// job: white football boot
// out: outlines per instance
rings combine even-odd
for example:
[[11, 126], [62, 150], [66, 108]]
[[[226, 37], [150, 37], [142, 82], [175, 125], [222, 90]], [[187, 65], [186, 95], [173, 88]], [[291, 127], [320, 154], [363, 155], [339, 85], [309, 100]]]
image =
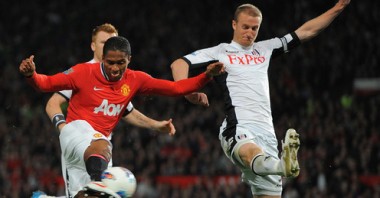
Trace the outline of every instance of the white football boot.
[[284, 172], [283, 176], [288, 177], [296, 177], [298, 176], [300, 171], [297, 155], [300, 145], [299, 135], [296, 131], [296, 130], [291, 128], [286, 131], [285, 140], [282, 141], [282, 146], [281, 161]]

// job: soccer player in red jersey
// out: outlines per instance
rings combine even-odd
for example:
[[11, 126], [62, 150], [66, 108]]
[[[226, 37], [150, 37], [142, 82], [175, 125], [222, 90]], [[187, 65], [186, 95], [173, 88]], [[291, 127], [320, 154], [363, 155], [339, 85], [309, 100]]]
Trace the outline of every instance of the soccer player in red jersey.
[[[150, 118], [146, 116], [136, 109], [131, 102], [126, 105], [123, 117], [124, 121], [135, 126], [140, 127], [151, 129], [162, 133], [166, 133], [170, 135], [174, 135], [175, 131], [175, 127], [172, 123], [172, 119], [159, 121]], [[66, 124], [66, 122], [64, 114], [61, 108], [63, 104], [66, 105], [69, 101], [72, 95], [72, 90], [61, 90], [61, 91], [54, 93], [48, 101], [46, 105], [46, 112], [48, 116], [58, 130], [59, 132]], [[113, 25], [108, 23], [104, 23], [94, 28], [92, 32], [91, 41], [91, 49], [93, 52], [93, 58], [87, 63], [96, 63], [101, 62], [103, 53], [103, 48], [104, 44], [108, 38], [118, 35], [118, 31]], [[66, 191], [70, 181], [67, 172], [66, 167], [66, 163], [64, 157], [61, 158], [62, 173], [65, 183]], [[112, 158], [107, 166], [112, 166]], [[111, 139], [111, 136], [108, 138]], [[65, 193], [68, 195], [68, 192]]]
[[57, 91], [67, 89], [73, 90], [73, 94], [69, 103], [66, 122], [69, 123], [61, 129], [60, 138], [61, 150], [66, 161], [70, 179], [70, 183], [73, 182], [77, 184], [68, 186], [69, 190], [70, 196], [76, 195], [83, 186], [91, 181], [100, 181], [100, 176], [103, 170], [107, 168], [108, 163], [111, 158], [112, 145], [108, 138], [116, 124], [121, 119], [127, 105], [136, 94], [149, 94], [171, 96], [176, 96], [185, 95], [195, 91], [201, 88], [215, 76], [224, 72], [224, 65], [219, 62], [213, 63], [208, 66], [205, 72], [195, 77], [175, 82], [161, 79], [154, 78], [144, 72], [131, 70], [127, 68], [131, 60], [131, 48], [127, 39], [120, 36], [108, 38], [104, 46], [102, 62], [98, 63], [82, 63], [74, 66], [64, 72], [49, 76], [36, 73], [36, 68], [33, 61], [34, 57], [33, 55], [23, 60], [20, 65], [19, 70], [27, 79], [32, 86], [41, 91], [48, 92]]

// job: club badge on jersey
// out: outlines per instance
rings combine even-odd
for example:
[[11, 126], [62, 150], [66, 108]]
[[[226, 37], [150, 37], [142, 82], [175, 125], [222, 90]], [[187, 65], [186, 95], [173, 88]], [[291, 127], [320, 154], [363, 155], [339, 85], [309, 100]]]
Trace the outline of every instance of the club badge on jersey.
[[123, 96], [128, 96], [130, 92], [130, 88], [127, 84], [123, 84], [121, 88], [121, 92]]

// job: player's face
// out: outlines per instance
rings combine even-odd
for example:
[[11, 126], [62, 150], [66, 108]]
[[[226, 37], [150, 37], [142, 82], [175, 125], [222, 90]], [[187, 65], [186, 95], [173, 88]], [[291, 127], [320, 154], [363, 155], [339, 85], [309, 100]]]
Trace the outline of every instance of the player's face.
[[247, 47], [252, 45], [256, 39], [257, 37], [261, 22], [261, 17], [253, 17], [243, 12], [239, 14], [237, 21], [233, 20], [232, 24], [234, 31], [234, 33], [233, 40], [243, 46]]
[[102, 60], [103, 48], [106, 41], [108, 39], [111, 37], [117, 36], [117, 34], [115, 33], [108, 33], [103, 31], [99, 31], [96, 36], [94, 41], [91, 44], [91, 48], [94, 53], [94, 58], [96, 62], [100, 62]]
[[115, 82], [121, 79], [130, 61], [131, 56], [127, 55], [125, 52], [110, 50], [104, 55], [103, 60], [105, 70], [107, 77], [108, 75], [109, 81]]

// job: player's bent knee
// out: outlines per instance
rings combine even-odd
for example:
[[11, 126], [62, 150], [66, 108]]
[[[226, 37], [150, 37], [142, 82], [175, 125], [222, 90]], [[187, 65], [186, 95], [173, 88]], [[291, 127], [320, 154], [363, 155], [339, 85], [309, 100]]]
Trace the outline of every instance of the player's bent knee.
[[101, 139], [94, 141], [93, 141], [90, 145], [86, 150], [84, 154], [84, 159], [86, 160], [91, 156], [95, 154], [103, 156], [107, 161], [110, 161], [112, 157], [112, 147], [110, 143], [106, 140]]
[[238, 155], [241, 161], [245, 166], [250, 167], [251, 162], [254, 157], [258, 155], [263, 153], [263, 150], [257, 145], [251, 142], [247, 142], [247, 143], [242, 144], [237, 148]]

